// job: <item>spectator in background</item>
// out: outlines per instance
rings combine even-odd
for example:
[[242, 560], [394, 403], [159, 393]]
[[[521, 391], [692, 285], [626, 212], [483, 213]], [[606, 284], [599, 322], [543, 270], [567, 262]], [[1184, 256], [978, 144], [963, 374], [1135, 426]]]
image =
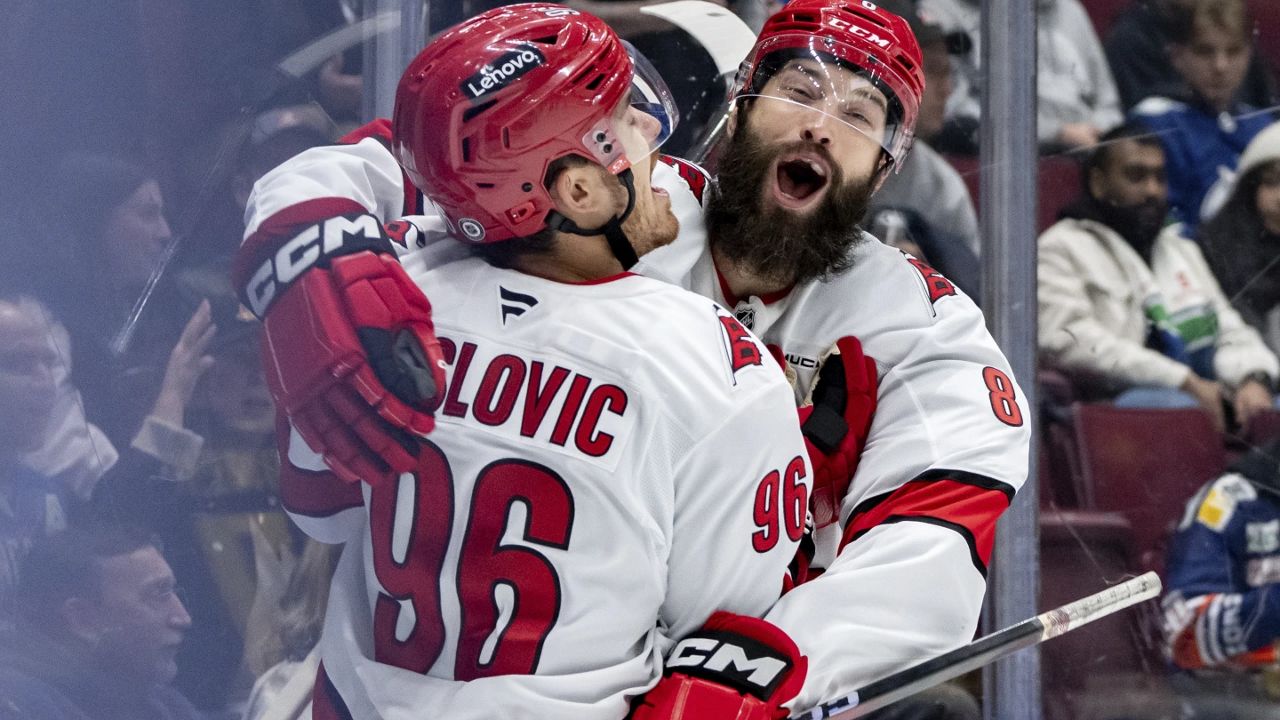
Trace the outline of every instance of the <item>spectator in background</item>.
[[[1169, 48], [1173, 23], [1179, 5], [1188, 7], [1194, 0], [1135, 0], [1113, 20], [1103, 46], [1125, 110], [1129, 110], [1143, 99], [1152, 96], [1183, 98], [1190, 96], [1190, 88], [1170, 62]], [[1270, 70], [1256, 50], [1251, 57], [1239, 95], [1240, 102], [1259, 108], [1272, 106], [1275, 98], [1275, 84]]]
[[[87, 501], [101, 477], [117, 463], [120, 454], [101, 430], [85, 418], [82, 397], [71, 381], [71, 358], [69, 333], [44, 306], [39, 305], [39, 317], [50, 352], [56, 360], [52, 368], [58, 391], [50, 424], [39, 447], [24, 454], [21, 459], [23, 465], [54, 480], [78, 500]], [[11, 257], [15, 248], [26, 248], [30, 244], [31, 225], [18, 220], [18, 213], [0, 208], [0, 296], [28, 295], [35, 306], [39, 304], [34, 299], [36, 283], [31, 282], [31, 275], [40, 272], [41, 268], [29, 267]]]
[[179, 598], [173, 574], [155, 543], [139, 532], [116, 527], [94, 525], [56, 535], [33, 547], [24, 566], [18, 593], [21, 624], [0, 641], [0, 714], [4, 720], [194, 720], [200, 717], [188, 701], [169, 685], [177, 671], [175, 655], [191, 620]]
[[0, 293], [0, 628], [9, 626], [13, 619], [13, 599], [21, 563], [33, 541], [47, 534], [65, 528], [66, 520], [62, 503], [66, 494], [52, 479], [22, 463], [22, 457], [44, 444], [52, 419], [57, 396], [54, 374], [58, 359], [48, 341], [45, 312], [33, 299]]
[[1158, 140], [1146, 135], [1140, 126], [1127, 125], [1106, 134], [1084, 166], [1085, 193], [1039, 239], [1039, 348], [1044, 361], [1069, 376], [1084, 394], [1116, 396], [1116, 405], [1156, 407], [1202, 407], [1220, 430], [1226, 426], [1225, 397], [1236, 422], [1243, 426], [1258, 412], [1273, 406], [1273, 388], [1280, 362], [1228, 303], [1195, 243], [1181, 236], [1177, 225], [1162, 229], [1168, 211], [1164, 153]]
[[256, 598], [283, 584], [301, 539], [280, 507], [277, 485], [279, 461], [275, 446], [275, 413], [259, 361], [258, 324], [248, 312], [237, 319], [238, 303], [228, 288], [225, 296], [215, 297], [222, 333], [210, 351], [215, 360], [193, 397], [190, 428], [205, 440], [193, 476], [185, 482], [160, 484], [149, 499], [139, 498], [132, 519], [157, 531], [169, 549], [169, 560], [182, 586], [189, 590], [188, 607], [197, 622], [179, 656], [183, 669], [175, 683], [201, 709], [220, 710], [244, 702], [255, 678], [267, 668], [250, 648], [275, 635], [273, 615], [251, 612]]
[[1133, 108], [1130, 116], [1158, 135], [1164, 147], [1168, 172], [1170, 204], [1190, 238], [1201, 220], [1212, 215], [1222, 204], [1240, 155], [1248, 144], [1273, 119], [1237, 99], [1252, 55], [1252, 23], [1244, 0], [1186, 0], [1173, 6], [1169, 29], [1171, 64], [1190, 89], [1187, 98], [1149, 97]]
[[224, 292], [230, 270], [230, 257], [238, 247], [244, 228], [244, 208], [255, 181], [280, 163], [309, 148], [334, 143], [338, 138], [338, 129], [331, 117], [317, 103], [303, 103], [266, 110], [249, 119], [238, 119], [223, 129], [218, 145], [234, 148], [234, 159], [223, 183], [209, 200], [209, 212], [180, 250], [181, 266], [178, 270], [178, 282], [184, 294], [195, 297], [208, 297], [212, 294]]
[[1280, 123], [1275, 123], [1257, 135], [1242, 154], [1234, 188], [1223, 208], [1200, 228], [1199, 239], [1206, 258], [1224, 292], [1247, 323], [1262, 332], [1266, 333], [1266, 315], [1280, 304]]
[[1280, 662], [1280, 605], [1273, 600], [1280, 587], [1280, 570], [1275, 562], [1280, 545], [1280, 443], [1255, 449], [1205, 486], [1190, 500], [1170, 546], [1166, 566], [1166, 593], [1163, 599], [1165, 654], [1179, 668], [1196, 671], [1215, 670], [1231, 673], [1182, 678], [1184, 683], [1201, 692], [1220, 696], [1229, 693], [1232, 701], [1260, 703], [1251, 714], [1235, 714], [1222, 707], [1215, 713], [1197, 714], [1193, 717], [1273, 717], [1276, 699], [1266, 696], [1261, 677], [1245, 678], [1243, 670], [1272, 669]]
[[136, 447], [172, 467], [175, 474], [189, 473], [199, 450], [199, 440], [183, 428], [186, 408], [197, 379], [212, 362], [203, 351], [215, 332], [208, 305], [199, 298], [182, 298], [166, 276], [156, 288], [126, 348], [113, 347], [113, 343], [171, 239], [158, 182], [140, 166], [114, 156], [70, 155], [59, 164], [45, 216], [30, 218], [31, 227], [52, 228], [55, 235], [47, 241], [5, 242], [3, 263], [22, 269], [8, 274], [16, 287], [41, 299], [68, 330], [73, 381], [82, 393], [87, 418], [103, 430], [116, 448]]
[[287, 577], [287, 584], [270, 608], [263, 608], [276, 620], [276, 632], [260, 644], [261, 660], [268, 663], [268, 669], [262, 673], [255, 684], [245, 715], [245, 720], [288, 720], [311, 717], [311, 699], [320, 658], [316, 649], [323, 625], [330, 583], [342, 546], [322, 544], [308, 539], [296, 566]]
[[880, 6], [908, 20], [921, 48], [927, 81], [918, 112], [915, 141], [911, 152], [898, 172], [889, 174], [883, 185], [870, 201], [867, 227], [874, 236], [928, 262], [974, 298], [980, 297], [978, 255], [980, 251], [976, 213], [967, 187], [958, 172], [928, 144], [941, 130], [945, 121], [945, 106], [951, 90], [951, 58], [953, 54], [964, 55], [966, 48], [949, 37], [942, 27], [917, 14], [911, 0], [881, 0]]
[[[1037, 122], [1039, 142], [1044, 149], [1077, 148], [1091, 146], [1101, 133], [1122, 121], [1119, 99], [1101, 46], [1088, 15], [1078, 0], [1036, 0], [1038, 27], [1037, 80], [1038, 110]], [[972, 39], [974, 47], [965, 60], [956, 63], [957, 72], [948, 106], [948, 127], [939, 148], [949, 152], [975, 153], [977, 149], [977, 127], [980, 119], [981, 97], [980, 39], [981, 7], [979, 0], [920, 0], [919, 8], [949, 32], [963, 32]]]
[[[255, 117], [232, 178], [232, 193], [237, 206], [243, 212], [254, 182], [276, 166], [307, 149], [336, 142], [338, 135], [337, 127], [328, 114], [316, 103], [307, 103], [274, 108], [263, 112]], [[238, 238], [244, 229], [242, 223], [234, 237]]]

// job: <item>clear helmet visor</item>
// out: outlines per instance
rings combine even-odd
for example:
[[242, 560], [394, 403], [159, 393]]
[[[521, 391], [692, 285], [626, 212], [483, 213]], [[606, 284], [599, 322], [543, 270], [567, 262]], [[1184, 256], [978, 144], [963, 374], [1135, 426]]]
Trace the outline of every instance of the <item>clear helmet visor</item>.
[[755, 64], [745, 69], [735, 103], [749, 99], [776, 117], [791, 117], [798, 128], [823, 123], [841, 132], [851, 132], [876, 144], [891, 156], [897, 169], [911, 146], [917, 109], [912, 94], [905, 91], [905, 83], [889, 68], [875, 60], [865, 51], [829, 39], [806, 35], [784, 36], [774, 38], [760, 47]]
[[614, 108], [613, 112], [594, 126], [583, 138], [583, 144], [600, 163], [616, 174], [654, 153], [669, 139], [678, 123], [679, 115], [673, 96], [662, 77], [648, 60], [628, 42], [622, 41], [634, 63], [630, 94]]

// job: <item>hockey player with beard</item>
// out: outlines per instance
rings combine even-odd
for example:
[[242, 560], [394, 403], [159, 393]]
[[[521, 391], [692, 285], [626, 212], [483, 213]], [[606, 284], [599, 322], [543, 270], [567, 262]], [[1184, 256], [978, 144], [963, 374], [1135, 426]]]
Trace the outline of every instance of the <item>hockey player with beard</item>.
[[875, 415], [865, 440], [851, 432], [838, 441], [840, 427], [823, 408], [802, 411], [816, 473], [813, 499], [816, 549], [810, 580], [785, 595], [766, 618], [787, 632], [811, 661], [806, 683], [791, 707], [804, 709], [916, 662], [969, 642], [977, 627], [997, 520], [1026, 478], [1032, 409], [1026, 407], [1017, 383], [973, 302], [931, 267], [864, 234], [858, 227], [870, 196], [907, 156], [924, 81], [919, 48], [905, 21], [863, 0], [794, 0], [767, 21], [740, 77], [728, 143], [722, 150], [715, 183], [686, 162], [673, 165], [705, 203], [705, 237], [698, 230], [696, 205], [661, 175], [654, 182], [669, 189], [682, 227], [677, 242], [644, 255], [634, 270], [688, 287], [729, 307], [794, 372], [797, 399], [803, 406], [817, 378], [841, 372], [843, 357], [873, 357], [879, 374]]
[[[282, 499], [301, 528], [323, 542], [345, 542], [328, 603], [313, 705], [316, 718], [544, 718], [620, 720], [632, 699], [657, 686], [648, 708], [684, 707], [702, 718], [759, 719], [779, 716], [804, 679], [805, 661], [787, 635], [760, 618], [781, 593], [804, 530], [812, 472], [784, 373], [762, 345], [718, 304], [660, 281], [619, 271], [638, 254], [674, 240], [678, 228], [667, 192], [650, 187], [651, 162], [677, 120], [659, 77], [600, 20], [561, 6], [536, 2], [486, 12], [437, 37], [408, 67], [397, 90], [392, 153], [374, 129], [351, 146], [306, 152], [259, 180], [248, 205], [248, 229], [236, 272], [246, 305], [263, 317], [268, 384], [287, 421]], [[418, 202], [415, 187], [429, 194], [441, 214], [383, 227], [383, 218]], [[422, 248], [400, 265], [395, 251]], [[325, 464], [347, 478], [364, 481], [343, 486]], [[470, 246], [441, 240], [450, 229]], [[666, 656], [671, 676], [658, 684]]]
[[[689, 163], [671, 159], [653, 169], [653, 186], [665, 190], [681, 228], [675, 242], [632, 258], [617, 252], [618, 266], [677, 284], [720, 302], [765, 340], [793, 377], [815, 473], [812, 510], [817, 528], [813, 578], [786, 595], [766, 616], [811, 658], [802, 691], [792, 699], [772, 697], [761, 718], [779, 712], [779, 699], [799, 710], [969, 641], [976, 629], [997, 520], [1026, 476], [1030, 410], [973, 302], [927, 265], [879, 243], [858, 228], [868, 197], [907, 155], [923, 83], [920, 53], [906, 22], [865, 0], [795, 0], [766, 23], [736, 95], [733, 134], [721, 157], [718, 184]], [[402, 123], [374, 126], [354, 145], [313, 150], [270, 174], [255, 191], [259, 204], [281, 192], [275, 207], [318, 207], [322, 197], [357, 198], [361, 207], [386, 221], [413, 210], [420, 197], [387, 148], [404, 147]], [[375, 483], [406, 469], [394, 440], [400, 428], [420, 433], [430, 429], [429, 403], [413, 414], [391, 406], [379, 378], [368, 372], [352, 384], [360, 397], [373, 397], [379, 411], [344, 419], [345, 402], [329, 403], [323, 393], [300, 388], [291, 399], [298, 407], [322, 407], [315, 447], [338, 474]], [[715, 717], [738, 693], [722, 693], [704, 677], [708, 656], [681, 645], [667, 665], [668, 676], [635, 712], [639, 718]], [[403, 239], [405, 268], [439, 261], [442, 246], [462, 253], [487, 231], [442, 205], [440, 215], [390, 225]], [[337, 496], [327, 478], [317, 473], [296, 484], [299, 496], [323, 506]], [[765, 530], [778, 495], [767, 488], [757, 497]], [[377, 318], [381, 326], [404, 326], [401, 308], [390, 307]], [[374, 366], [381, 362], [358, 346], [348, 356]], [[537, 312], [513, 296], [512, 312]], [[446, 227], [461, 243], [438, 237]], [[347, 493], [352, 506], [361, 503], [360, 493]], [[332, 365], [345, 378], [346, 361]], [[523, 217], [523, 204], [506, 211]], [[877, 407], [867, 428], [868, 406]]]

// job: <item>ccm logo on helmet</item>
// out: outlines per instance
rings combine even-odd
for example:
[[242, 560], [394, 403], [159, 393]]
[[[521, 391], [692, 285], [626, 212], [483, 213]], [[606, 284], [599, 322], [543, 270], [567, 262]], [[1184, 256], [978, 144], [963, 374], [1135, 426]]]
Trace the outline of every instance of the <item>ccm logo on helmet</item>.
[[546, 63], [546, 57], [532, 45], [506, 53], [491, 63], [484, 64], [478, 72], [465, 80], [460, 87], [471, 100], [476, 100], [504, 87], [536, 67]]
[[377, 217], [368, 214], [335, 217], [307, 227], [292, 238], [286, 241], [264, 260], [251, 277], [245, 290], [247, 305], [258, 317], [262, 317], [277, 295], [279, 286], [286, 286], [308, 269], [335, 255], [344, 255], [363, 250], [372, 250], [376, 252], [390, 252], [390, 241]]
[[666, 663], [667, 670], [680, 669], [690, 675], [707, 677], [766, 698], [774, 691], [791, 664], [789, 660], [767, 646], [738, 635], [724, 636], [711, 632], [689, 637], [677, 644]]
[[[886, 48], [891, 45], [891, 41], [880, 36], [860, 26], [854, 25], [848, 21], [840, 18], [830, 17], [826, 21], [833, 27], [842, 30], [848, 31], [882, 48]], [[870, 5], [870, 9], [875, 9], [875, 5], [865, 2], [864, 5]]]

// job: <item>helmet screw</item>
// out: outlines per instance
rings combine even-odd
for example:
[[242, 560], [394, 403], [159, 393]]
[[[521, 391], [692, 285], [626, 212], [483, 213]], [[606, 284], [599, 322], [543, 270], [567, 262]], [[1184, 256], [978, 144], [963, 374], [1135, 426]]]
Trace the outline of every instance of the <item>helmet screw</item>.
[[604, 142], [606, 138], [606, 134], [602, 131], [598, 131], [594, 138], [596, 142]]
[[606, 155], [612, 152], [613, 147], [611, 143], [607, 143], [602, 146], [602, 150]]
[[533, 184], [527, 182], [522, 185], [522, 191], [527, 192], [531, 192], [533, 188]]

